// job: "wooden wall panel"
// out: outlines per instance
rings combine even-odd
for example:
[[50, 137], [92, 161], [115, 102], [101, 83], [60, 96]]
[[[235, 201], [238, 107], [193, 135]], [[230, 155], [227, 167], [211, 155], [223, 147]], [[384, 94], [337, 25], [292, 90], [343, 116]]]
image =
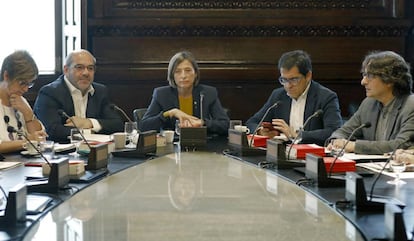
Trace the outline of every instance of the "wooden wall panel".
[[185, 49], [192, 51], [200, 63], [202, 82], [218, 88], [223, 105], [230, 109], [232, 118], [245, 120], [261, 106], [275, 87], [280, 87], [277, 82], [278, 72], [276, 68], [277, 60], [283, 52], [295, 49], [303, 49], [311, 55], [314, 69], [314, 79], [334, 90], [338, 93], [343, 114], [347, 116], [347, 106], [351, 103], [359, 102], [366, 96], [360, 84], [360, 65], [364, 55], [373, 50], [392, 50], [398, 52], [408, 60], [413, 60], [413, 18], [414, 11], [408, 11], [405, 7], [412, 7], [412, 3], [402, 0], [334, 0], [330, 1], [314, 0], [302, 1], [280, 0], [243, 1], [211, 0], [200, 1], [146, 0], [94, 0], [89, 2], [87, 19], [88, 37], [84, 46], [93, 52], [99, 62], [96, 80], [109, 86], [113, 100], [131, 114], [134, 108], [144, 107], [149, 104], [153, 88], [167, 84], [166, 79], [168, 59], [176, 52]]

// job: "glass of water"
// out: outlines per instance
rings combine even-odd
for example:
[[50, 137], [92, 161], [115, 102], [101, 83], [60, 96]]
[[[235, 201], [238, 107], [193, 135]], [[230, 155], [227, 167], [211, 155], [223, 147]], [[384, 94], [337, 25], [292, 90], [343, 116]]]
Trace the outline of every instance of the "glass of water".
[[395, 174], [396, 176], [394, 180], [387, 181], [388, 184], [397, 185], [401, 185], [406, 184], [406, 182], [400, 179], [400, 173], [404, 172], [406, 168], [406, 166], [405, 162], [395, 161], [396, 160], [391, 160], [390, 163], [390, 167]]
[[125, 122], [124, 127], [124, 132], [126, 133], [127, 137], [127, 141], [129, 141], [128, 145], [127, 146], [128, 148], [132, 148], [134, 147], [133, 140], [135, 136], [137, 133], [137, 122]]
[[71, 154], [75, 157], [79, 157], [79, 149], [80, 145], [83, 140], [82, 136], [83, 132], [83, 130], [81, 129], [72, 128], [70, 134], [70, 140], [72, 144], [74, 144], [76, 149], [74, 153]]

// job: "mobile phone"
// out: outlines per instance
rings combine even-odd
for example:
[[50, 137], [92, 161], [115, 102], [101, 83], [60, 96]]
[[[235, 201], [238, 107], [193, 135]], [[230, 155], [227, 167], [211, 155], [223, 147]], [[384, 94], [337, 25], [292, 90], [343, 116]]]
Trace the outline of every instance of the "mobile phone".
[[276, 130], [272, 124], [271, 122], [262, 122], [262, 127], [269, 129], [271, 131]]

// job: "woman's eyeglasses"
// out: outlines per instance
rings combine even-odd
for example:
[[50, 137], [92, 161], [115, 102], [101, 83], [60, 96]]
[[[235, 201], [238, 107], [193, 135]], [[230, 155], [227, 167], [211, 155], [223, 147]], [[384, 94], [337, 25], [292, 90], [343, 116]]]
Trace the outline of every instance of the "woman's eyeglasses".
[[34, 86], [34, 82], [32, 81], [33, 82], [29, 82], [22, 80], [21, 80], [18, 82], [21, 87], [28, 87], [29, 89], [33, 87]]

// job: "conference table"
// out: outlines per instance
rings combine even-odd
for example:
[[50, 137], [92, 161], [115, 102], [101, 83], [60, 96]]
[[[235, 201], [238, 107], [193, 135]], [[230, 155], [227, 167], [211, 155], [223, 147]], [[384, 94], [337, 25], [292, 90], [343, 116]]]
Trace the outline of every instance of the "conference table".
[[[42, 213], [30, 217], [33, 221], [19, 228], [0, 227], [0, 240], [77, 240], [370, 240], [374, 238], [384, 238], [384, 213], [372, 212], [361, 213], [351, 209], [343, 211], [337, 209], [335, 202], [345, 197], [344, 188], [319, 188], [313, 185], [297, 185], [296, 182], [305, 176], [291, 169], [281, 170], [260, 168], [257, 164], [265, 159], [265, 156], [249, 157], [234, 156], [229, 152], [226, 137], [209, 138], [207, 149], [200, 150], [183, 150], [176, 143], [157, 149], [157, 156], [148, 158], [130, 158], [110, 157], [108, 168], [110, 172], [104, 177], [89, 183], [70, 183], [71, 191], [51, 195], [55, 201]], [[407, 184], [399, 188], [388, 186], [381, 177], [377, 191], [402, 199], [407, 205], [404, 210], [407, 229], [414, 226], [413, 183], [410, 179]], [[0, 183], [5, 186], [11, 186], [10, 179], [16, 182], [24, 180], [24, 173], [31, 172], [36, 169], [20, 166], [4, 172]], [[374, 177], [367, 177], [368, 187]]]

